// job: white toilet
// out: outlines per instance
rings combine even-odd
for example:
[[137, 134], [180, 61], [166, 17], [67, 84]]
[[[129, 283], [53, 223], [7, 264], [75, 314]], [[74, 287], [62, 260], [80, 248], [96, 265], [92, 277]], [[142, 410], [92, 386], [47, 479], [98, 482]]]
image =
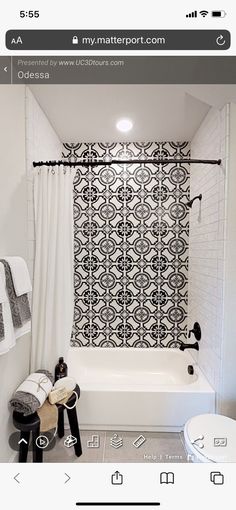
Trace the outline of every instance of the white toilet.
[[193, 460], [193, 462], [236, 462], [236, 421], [223, 415], [215, 414], [204, 414], [195, 416], [188, 420], [184, 429], [184, 436], [186, 448], [189, 455], [189, 460]]

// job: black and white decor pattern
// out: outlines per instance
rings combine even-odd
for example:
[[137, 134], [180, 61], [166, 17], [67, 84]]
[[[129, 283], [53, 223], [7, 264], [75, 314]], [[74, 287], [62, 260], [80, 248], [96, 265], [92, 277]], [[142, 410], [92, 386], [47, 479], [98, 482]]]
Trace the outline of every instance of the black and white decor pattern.
[[179, 143], [169, 142], [151, 143], [92, 143], [64, 144], [63, 157], [71, 161], [85, 159], [93, 161], [102, 158], [108, 160], [112, 158], [121, 159], [136, 158], [140, 159], [140, 164], [118, 164], [109, 166], [79, 167], [74, 183], [74, 220], [75, 306], [74, 324], [71, 342], [72, 346], [115, 347], [178, 347], [182, 341], [186, 341], [188, 246], [189, 215], [186, 203], [189, 197], [189, 165], [174, 164], [145, 164], [145, 159], [150, 158], [186, 157], [190, 155], [188, 142]]

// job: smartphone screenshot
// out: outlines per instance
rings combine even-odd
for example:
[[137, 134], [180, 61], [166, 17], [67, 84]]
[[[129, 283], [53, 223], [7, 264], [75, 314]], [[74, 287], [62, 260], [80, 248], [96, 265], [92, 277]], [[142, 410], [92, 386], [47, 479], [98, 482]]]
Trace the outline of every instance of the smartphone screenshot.
[[5, 510], [73, 509], [144, 510], [235, 509], [236, 455], [236, 140], [236, 8], [233, 2], [171, 3], [99, 0], [54, 2], [22, 0], [0, 5], [0, 467], [1, 507]]

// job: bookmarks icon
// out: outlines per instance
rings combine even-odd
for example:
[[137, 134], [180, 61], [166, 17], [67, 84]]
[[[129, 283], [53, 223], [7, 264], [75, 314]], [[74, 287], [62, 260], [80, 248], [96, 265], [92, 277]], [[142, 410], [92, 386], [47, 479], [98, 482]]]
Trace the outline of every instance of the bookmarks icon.
[[160, 484], [174, 484], [174, 473], [172, 472], [161, 472], [160, 475]]

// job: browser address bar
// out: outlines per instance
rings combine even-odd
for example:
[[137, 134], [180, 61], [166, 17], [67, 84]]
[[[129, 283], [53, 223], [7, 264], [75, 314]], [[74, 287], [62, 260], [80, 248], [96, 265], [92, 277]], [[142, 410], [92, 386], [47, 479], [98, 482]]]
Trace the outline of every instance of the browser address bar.
[[42, 50], [100, 50], [161, 50], [226, 50], [230, 48], [231, 40], [230, 32], [226, 30], [123, 30], [8, 30], [6, 33], [6, 48], [11, 51]]

